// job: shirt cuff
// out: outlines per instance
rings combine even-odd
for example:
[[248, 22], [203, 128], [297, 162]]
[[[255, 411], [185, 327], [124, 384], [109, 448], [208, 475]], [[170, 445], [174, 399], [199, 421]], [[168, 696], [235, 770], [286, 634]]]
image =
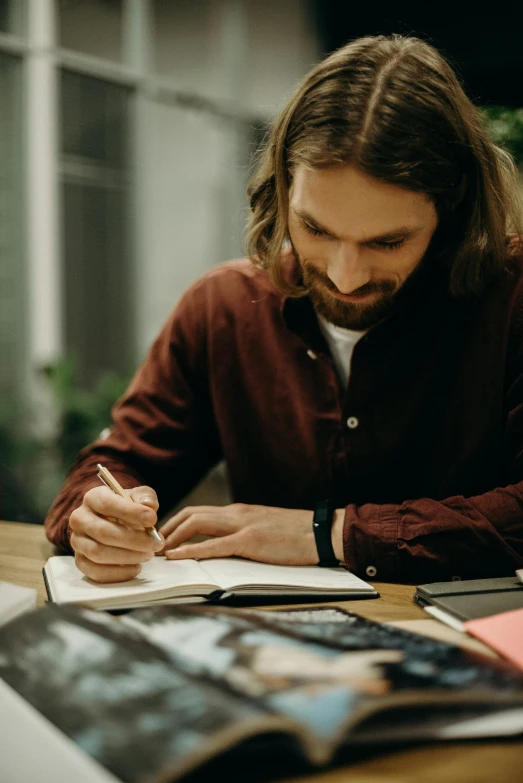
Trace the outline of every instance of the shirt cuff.
[[350, 505], [346, 507], [343, 534], [344, 558], [347, 569], [362, 578], [383, 581], [401, 581], [398, 542], [399, 514], [400, 506], [395, 504], [365, 504], [361, 506]]

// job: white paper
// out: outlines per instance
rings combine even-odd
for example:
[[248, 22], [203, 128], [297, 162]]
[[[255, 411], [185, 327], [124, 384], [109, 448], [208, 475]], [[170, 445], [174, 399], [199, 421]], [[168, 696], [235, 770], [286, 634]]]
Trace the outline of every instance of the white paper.
[[426, 606], [422, 609], [439, 621], [444, 623], [453, 629], [464, 633], [466, 630], [464, 624], [458, 619], [438, 607], [432, 606]]
[[0, 582], [0, 625], [5, 624], [15, 617], [21, 614], [36, 608], [37, 602], [37, 594], [36, 590], [29, 588], [4, 582]]
[[225, 591], [244, 585], [267, 587], [275, 586], [294, 587], [303, 589], [337, 591], [341, 592], [364, 591], [374, 593], [374, 588], [343, 568], [321, 568], [317, 566], [287, 566], [266, 564], [238, 558], [221, 558], [207, 560], [200, 562], [213, 582], [220, 585]]
[[523, 733], [523, 709], [517, 707], [512, 709], [507, 708], [491, 714], [457, 721], [441, 728], [437, 732], [438, 737], [444, 739], [471, 738], [478, 737], [516, 736]]
[[51, 587], [53, 599], [58, 603], [76, 603], [88, 605], [98, 602], [110, 600], [111, 604], [119, 599], [124, 599], [120, 605], [126, 606], [125, 599], [132, 601], [150, 600], [150, 594], [172, 589], [196, 586], [210, 592], [218, 587], [209, 578], [197, 561], [191, 560], [169, 561], [162, 557], [156, 557], [142, 565], [142, 571], [137, 578], [124, 582], [108, 584], [99, 584], [87, 578], [76, 566], [72, 556], [56, 556], [49, 559], [46, 572]]
[[64, 734], [3, 681], [0, 680], [0, 762], [2, 783], [43, 783], [44, 780], [49, 783], [118, 783], [118, 779], [94, 760], [88, 756]]

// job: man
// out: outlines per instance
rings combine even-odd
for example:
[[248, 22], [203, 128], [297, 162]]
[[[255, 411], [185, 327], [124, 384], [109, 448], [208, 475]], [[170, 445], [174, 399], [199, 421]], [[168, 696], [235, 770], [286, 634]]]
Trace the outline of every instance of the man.
[[[129, 579], [160, 549], [171, 559], [237, 555], [273, 563], [302, 564], [341, 562], [358, 574], [383, 580], [418, 581], [509, 574], [523, 565], [523, 379], [522, 372], [523, 288], [518, 242], [506, 243], [507, 228], [517, 220], [515, 175], [509, 158], [494, 146], [450, 67], [433, 48], [417, 39], [396, 36], [358, 39], [329, 57], [310, 72], [276, 122], [250, 189], [249, 259], [217, 266], [188, 290], [157, 339], [124, 398], [116, 406], [110, 435], [83, 450], [46, 521], [49, 539], [74, 550], [78, 567], [91, 578], [107, 582]], [[235, 504], [226, 507], [186, 507], [162, 527], [165, 544], [157, 544], [147, 531], [220, 459], [225, 459]], [[131, 492], [134, 504], [97, 485], [96, 464], [101, 461]], [[206, 541], [187, 543], [196, 533], [208, 536]]]

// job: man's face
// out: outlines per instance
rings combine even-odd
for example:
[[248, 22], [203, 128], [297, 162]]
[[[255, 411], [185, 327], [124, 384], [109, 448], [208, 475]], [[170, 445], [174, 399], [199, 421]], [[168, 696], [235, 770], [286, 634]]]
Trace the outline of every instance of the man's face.
[[354, 330], [366, 330], [387, 316], [396, 293], [422, 261], [438, 223], [435, 206], [428, 196], [380, 181], [351, 166], [340, 166], [318, 169], [309, 169], [300, 164], [295, 171], [291, 189], [288, 221], [290, 240], [303, 273], [303, 278], [317, 311], [335, 325]]

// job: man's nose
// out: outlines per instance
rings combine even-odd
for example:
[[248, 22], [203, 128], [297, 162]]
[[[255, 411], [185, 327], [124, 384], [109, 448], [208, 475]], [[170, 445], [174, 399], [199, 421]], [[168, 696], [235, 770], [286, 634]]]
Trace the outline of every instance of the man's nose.
[[361, 253], [357, 247], [341, 243], [338, 247], [329, 260], [327, 275], [341, 293], [349, 294], [369, 282], [370, 278], [370, 271], [361, 257]]

